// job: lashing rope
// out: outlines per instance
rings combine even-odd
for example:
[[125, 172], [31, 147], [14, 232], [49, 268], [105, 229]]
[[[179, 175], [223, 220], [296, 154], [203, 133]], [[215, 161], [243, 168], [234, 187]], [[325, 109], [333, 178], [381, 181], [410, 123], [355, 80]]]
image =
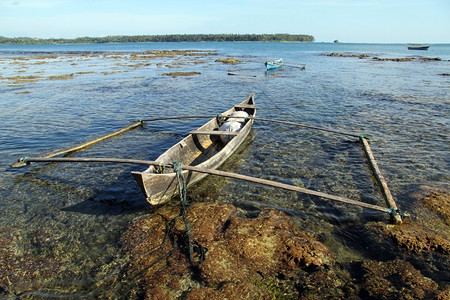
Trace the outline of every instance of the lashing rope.
[[181, 214], [183, 218], [185, 225], [188, 250], [189, 258], [191, 265], [195, 265], [193, 258], [193, 245], [191, 241], [191, 228], [188, 222], [187, 217], [186, 211], [187, 205], [187, 200], [186, 181], [184, 176], [182, 172], [181, 163], [174, 160], [173, 164], [174, 172], [176, 173], [178, 181], [178, 185], [181, 203]]
[[398, 209], [394, 209], [390, 208], [387, 210], [388, 214], [392, 217], [396, 217], [394, 216], [399, 215], [402, 217], [404, 217], [408, 215], [404, 212]]
[[216, 118], [217, 124], [218, 122], [219, 127], [224, 124], [226, 120], [226, 116], [222, 116], [221, 114], [217, 114]]

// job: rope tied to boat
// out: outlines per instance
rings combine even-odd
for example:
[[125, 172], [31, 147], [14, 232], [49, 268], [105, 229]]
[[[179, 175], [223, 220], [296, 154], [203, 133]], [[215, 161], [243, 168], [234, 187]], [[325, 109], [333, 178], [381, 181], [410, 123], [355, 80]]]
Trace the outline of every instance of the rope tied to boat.
[[181, 204], [181, 214], [183, 218], [185, 224], [186, 234], [186, 239], [188, 248], [189, 260], [192, 266], [196, 266], [193, 257], [194, 248], [196, 248], [199, 255], [200, 262], [204, 260], [206, 249], [204, 249], [199, 245], [193, 244], [191, 240], [191, 228], [188, 222], [186, 211], [187, 207], [188, 207], [187, 202], [187, 196], [186, 181], [184, 176], [182, 172], [182, 165], [180, 162], [174, 161], [172, 166], [177, 176], [179, 192], [180, 196]]
[[226, 120], [226, 116], [224, 116], [221, 114], [217, 114], [216, 117], [217, 122], [219, 126], [219, 127], [224, 124]]
[[27, 165], [29, 165], [29, 162], [27, 161], [28, 157], [21, 157], [18, 161], [18, 162], [22, 162]]
[[389, 208], [387, 211], [390, 216], [393, 217], [397, 216], [398, 215], [402, 217], [402, 218], [409, 215], [406, 214], [406, 213], [398, 209], [395, 209]]
[[172, 169], [174, 169], [174, 165], [172, 164], [162, 164], [158, 165], [155, 165], [155, 169], [158, 174], [163, 174], [165, 170]]

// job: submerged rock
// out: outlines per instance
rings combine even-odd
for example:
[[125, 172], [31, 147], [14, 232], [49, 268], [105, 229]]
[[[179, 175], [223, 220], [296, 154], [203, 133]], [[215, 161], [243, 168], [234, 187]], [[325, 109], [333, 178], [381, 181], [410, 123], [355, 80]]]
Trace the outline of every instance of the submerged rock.
[[235, 58], [220, 58], [215, 61], [216, 62], [220, 62], [224, 64], [228, 64], [235, 65], [240, 63], [241, 61]]
[[428, 186], [412, 195], [416, 200], [415, 206], [411, 212], [411, 217], [405, 220], [403, 224], [395, 226], [382, 223], [368, 223], [366, 226], [376, 244], [391, 248], [387, 250], [380, 246], [378, 250], [394, 253], [395, 257], [401, 256], [403, 260], [397, 259], [386, 261], [362, 261], [362, 267], [364, 278], [362, 285], [361, 295], [371, 299], [448, 299], [450, 295], [450, 287], [448, 286], [450, 245], [449, 214], [450, 203], [449, 198], [449, 192], [444, 189]]
[[382, 58], [374, 56], [372, 57], [371, 55], [367, 54], [342, 53], [340, 53], [332, 52], [334, 53], [329, 53], [321, 54], [321, 56], [340, 57], [350, 57], [364, 59], [372, 58], [372, 60], [377, 61], [383, 61], [402, 62], [406, 62], [419, 61], [424, 62], [435, 61], [439, 61], [443, 60], [439, 57], [430, 58], [426, 57], [412, 57], [390, 58]]
[[379, 224], [375, 227], [373, 227], [383, 235], [392, 239], [399, 247], [411, 252], [439, 252], [443, 254], [450, 254], [450, 241], [442, 234], [434, 231], [428, 228], [422, 227], [420, 224], [408, 223], [394, 227], [390, 226], [390, 227]]
[[448, 226], [450, 225], [450, 193], [443, 189], [438, 189], [434, 188], [433, 190], [423, 189], [412, 196], [417, 199], [416, 209], [412, 212], [413, 218], [397, 226], [392, 226], [381, 223], [374, 223], [366, 225], [373, 231], [386, 238], [389, 238], [401, 249], [416, 253], [430, 252], [434, 252], [446, 255], [450, 255], [450, 231]]
[[[262, 211], [255, 218], [247, 218], [232, 205], [220, 203], [195, 203], [187, 211], [194, 246], [194, 254], [197, 264], [195, 268], [191, 268], [183, 242], [185, 240], [184, 225], [181, 218], [175, 218], [179, 213], [179, 208], [162, 208], [153, 215], [144, 217], [135, 221], [122, 240], [125, 248], [131, 255], [134, 272], [142, 274], [144, 290], [147, 297], [176, 298], [183, 295], [188, 299], [208, 298], [213, 299], [234, 298], [249, 299], [262, 298], [271, 299], [281, 293], [291, 298], [298, 296], [294, 279], [300, 270], [318, 271], [334, 263], [330, 251], [312, 236], [295, 229], [291, 220], [286, 214], [272, 209]], [[203, 254], [203, 260], [199, 259], [199, 254]], [[282, 284], [282, 289], [276, 288]]]
[[364, 272], [361, 295], [371, 299], [431, 299], [435, 296], [438, 285], [430, 279], [425, 277], [409, 263], [398, 260], [385, 262], [369, 261], [364, 262], [362, 266]]
[[201, 74], [201, 72], [172, 72], [170, 73], [164, 73], [161, 75], [168, 76], [173, 76], [171, 77], [175, 78], [179, 76], [192, 76]]
[[450, 226], [450, 191], [443, 189], [439, 189], [437, 190], [431, 191], [423, 197], [421, 199], [422, 203], [424, 204], [427, 209], [441, 217], [448, 226]]
[[[448, 225], [444, 221], [448, 216], [448, 201], [441, 198], [444, 192], [438, 194], [432, 193], [417, 199], [418, 208], [410, 213], [417, 219], [410, 219], [399, 225], [390, 225], [383, 222], [369, 222], [360, 228], [367, 235], [368, 249], [367, 258], [348, 261], [337, 261], [328, 248], [311, 234], [296, 229], [290, 217], [282, 212], [272, 209], [263, 209], [255, 216], [249, 217], [232, 205], [223, 203], [195, 203], [187, 211], [187, 218], [190, 224], [193, 249], [194, 267], [190, 262], [186, 245], [187, 235], [179, 207], [161, 207], [152, 215], [142, 217], [136, 220], [121, 240], [130, 257], [130, 270], [138, 279], [137, 284], [146, 298], [153, 299], [356, 299], [448, 299], [450, 289], [446, 284], [448, 261], [450, 250]], [[431, 260], [430, 253], [435, 260], [430, 268], [423, 268], [422, 260]], [[427, 209], [438, 198], [441, 205], [437, 205], [432, 212]]]
[[[8, 295], [9, 298], [13, 298], [12, 295], [19, 295], [28, 291], [38, 290], [43, 282], [55, 273], [62, 272], [62, 263], [53, 257], [55, 256], [44, 253], [36, 253], [36, 248], [29, 247], [28, 242], [23, 240], [17, 229], [0, 228], [0, 299], [3, 294]], [[28, 236], [34, 245], [45, 244], [48, 240], [49, 234], [44, 231], [36, 230]]]

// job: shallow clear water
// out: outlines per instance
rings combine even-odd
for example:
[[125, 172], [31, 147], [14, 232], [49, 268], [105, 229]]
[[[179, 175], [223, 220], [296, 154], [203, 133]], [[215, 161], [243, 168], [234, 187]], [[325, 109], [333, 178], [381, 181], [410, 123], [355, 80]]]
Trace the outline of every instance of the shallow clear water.
[[[416, 205], [410, 194], [425, 185], [449, 185], [449, 131], [450, 77], [441, 75], [450, 73], [450, 45], [432, 45], [428, 51], [407, 51], [405, 45], [298, 43], [152, 43], [143, 44], [0, 46], [0, 232], [14, 252], [12, 277], [34, 270], [16, 291], [38, 291], [52, 294], [107, 295], [122, 288], [120, 281], [124, 258], [120, 251], [119, 238], [133, 218], [151, 211], [129, 172], [146, 166], [95, 164], [36, 164], [23, 169], [13, 169], [8, 166], [22, 156], [36, 156], [61, 148], [72, 146], [116, 130], [137, 119], [179, 115], [216, 114], [243, 100], [250, 93], [255, 93], [259, 117], [299, 122], [368, 136], [376, 159], [400, 208], [405, 211]], [[222, 169], [282, 182], [383, 206], [384, 201], [376, 185], [356, 138], [256, 120], [252, 137]], [[294, 193], [233, 180], [210, 177], [189, 191], [189, 201], [229, 201], [250, 210], [266, 206], [275, 207], [295, 216], [297, 225], [304, 230], [321, 233], [339, 256], [352, 258], [361, 254], [346, 247], [334, 228], [353, 222], [388, 219], [385, 215]], [[74, 155], [81, 157], [106, 157], [154, 159], [190, 131], [204, 123], [205, 119], [154, 122], [110, 140], [104, 141]], [[166, 49], [187, 49], [210, 50], [213, 55], [194, 57], [179, 56], [133, 61], [128, 56], [135, 52]], [[362, 54], [386, 58], [413, 57], [441, 57], [441, 61], [392, 62], [352, 57], [331, 57], [319, 55], [332, 52]], [[266, 75], [263, 62], [282, 57], [287, 64], [281, 69]], [[230, 56], [242, 60], [237, 66], [225, 65], [214, 60]], [[172, 78], [162, 73], [196, 71], [200, 75]], [[17, 83], [12, 76], [39, 76], [36, 82]], [[55, 79], [60, 75], [72, 75], [65, 79]], [[300, 64], [307, 64], [303, 72]]]

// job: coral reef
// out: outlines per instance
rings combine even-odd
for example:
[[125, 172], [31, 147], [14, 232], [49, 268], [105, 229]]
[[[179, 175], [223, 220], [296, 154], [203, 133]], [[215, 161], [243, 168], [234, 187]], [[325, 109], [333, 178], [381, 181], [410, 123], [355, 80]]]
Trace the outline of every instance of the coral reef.
[[450, 192], [444, 189], [437, 190], [431, 191], [424, 197], [420, 198], [425, 207], [442, 218], [446, 224], [450, 226]]
[[[255, 216], [249, 217], [231, 204], [203, 202], [193, 204], [186, 213], [191, 228], [195, 266], [190, 265], [186, 243], [186, 232], [178, 207], [160, 208], [154, 214], [137, 219], [123, 237], [122, 242], [131, 260], [130, 270], [139, 280], [139, 285], [146, 298], [155, 299], [296, 299], [443, 299], [449, 294], [449, 288], [424, 275], [410, 262], [397, 258], [380, 261], [369, 258], [349, 263], [341, 262], [334, 258], [330, 250], [312, 234], [300, 231], [295, 228], [290, 216], [273, 209], [263, 209]], [[437, 253], [445, 257], [449, 254], [448, 238], [429, 229], [423, 229], [419, 232], [420, 225], [408, 222], [398, 227], [380, 222], [366, 224], [365, 229], [368, 234], [374, 236], [373, 241], [381, 245], [391, 239], [393, 252], [405, 251], [406, 257], [413, 261], [417, 253]]]
[[403, 224], [399, 226], [387, 226], [381, 223], [369, 224], [368, 227], [374, 232], [392, 240], [399, 248], [415, 253], [428, 252], [434, 252], [446, 255], [450, 255], [450, 231], [447, 229], [450, 224], [450, 192], [435, 187], [431, 190], [427, 188], [417, 192], [413, 195], [417, 200], [416, 208], [413, 214], [415, 220], [408, 220]]
[[169, 76], [173, 76], [171, 77], [175, 78], [179, 76], [190, 76], [202, 74], [199, 72], [172, 72], [170, 73], [164, 73], [161, 75]]
[[[365, 255], [347, 260], [333, 254], [332, 250], [314, 234], [301, 231], [295, 227], [291, 217], [282, 212], [272, 209], [263, 209], [250, 215], [230, 204], [213, 202], [194, 203], [187, 209], [187, 217], [191, 230], [193, 265], [189, 258], [188, 237], [179, 206], [166, 206], [158, 208], [151, 214], [135, 219], [121, 240], [127, 262], [119, 276], [112, 279], [121, 281], [121, 291], [116, 290], [121, 296], [138, 299], [321, 299], [448, 299], [450, 292], [448, 281], [449, 260], [448, 199], [448, 192], [434, 187], [417, 193], [417, 206], [412, 213], [415, 219], [406, 221], [401, 225], [390, 225], [383, 222], [371, 222], [357, 228], [365, 236], [365, 240], [356, 242]], [[55, 273], [64, 281], [66, 272], [62, 262], [54, 258], [53, 251], [59, 251], [47, 232], [35, 229], [27, 238], [31, 244], [18, 239], [17, 229], [2, 228], [0, 232], [0, 295], [24, 295], [39, 288], [34, 282], [41, 281]], [[347, 247], [356, 248], [350, 242]], [[353, 230], [349, 227], [341, 230]]]
[[241, 61], [237, 60], [239, 59], [231, 58], [222, 58], [218, 59], [214, 62], [220, 62], [226, 64], [230, 64], [235, 65], [240, 63]]
[[[225, 299], [357, 299], [361, 298], [378, 299], [444, 299], [449, 292], [446, 286], [441, 286], [430, 278], [426, 277], [410, 263], [397, 259], [382, 261], [367, 259], [353, 262], [353, 267], [347, 269], [335, 259], [329, 249], [312, 234], [299, 231], [294, 227], [290, 217], [274, 209], [262, 209], [257, 216], [249, 217], [230, 204], [205, 202], [193, 204], [186, 214], [192, 229], [195, 266], [191, 266], [187, 254], [185, 228], [177, 207], [158, 209], [154, 215], [146, 216], [136, 220], [122, 239], [126, 251], [131, 254], [131, 270], [138, 278], [146, 298], [169, 299]], [[382, 244], [383, 239], [396, 239], [398, 247], [407, 251], [440, 251], [446, 249], [449, 241], [428, 233], [427, 239], [417, 238], [412, 242], [413, 233], [408, 233], [408, 225], [396, 226], [370, 222], [366, 227]], [[401, 242], [399, 236], [403, 236], [408, 242]]]
[[423, 62], [434, 61], [441, 61], [443, 60], [439, 57], [427, 58], [429, 57], [413, 57], [391, 58], [382, 58], [365, 54], [342, 53], [338, 53], [335, 52], [331, 53], [321, 54], [322, 56], [339, 57], [355, 57], [361, 59], [367, 59], [372, 58], [372, 60], [377, 61], [385, 61], [402, 62], [406, 62], [419, 61]]
[[431, 299], [435, 296], [438, 285], [430, 279], [422, 276], [420, 272], [413, 267], [410, 263], [397, 260], [385, 262], [367, 261], [363, 262], [362, 267], [364, 272], [361, 295], [365, 298], [376, 299]]
[[[94, 52], [72, 53], [64, 53], [56, 55], [30, 55], [22, 57], [9, 57], [2, 60], [16, 72], [7, 76], [0, 75], [0, 83], [5, 82], [17, 86], [47, 80], [64, 80], [73, 79], [81, 75], [93, 74], [93, 71], [86, 71], [84, 62], [91, 61], [94, 63], [87, 67], [95, 67], [99, 60], [103, 59], [107, 61], [111, 61], [110, 71], [99, 72], [105, 75], [124, 72], [128, 72], [133, 69], [147, 68], [153, 64], [149, 62], [155, 59], [158, 67], [165, 65], [166, 68], [177, 68], [184, 65], [193, 65], [206, 64], [205, 58], [218, 55], [217, 50], [150, 50], [142, 52], [123, 53], [117, 52]], [[36, 71], [33, 66], [46, 64], [47, 65], [64, 64], [70, 65], [74, 72], [67, 74], [48, 74], [48, 76], [34, 75], [48, 72], [58, 72], [58, 69], [53, 69], [49, 67], [46, 71]], [[183, 76], [189, 76], [200, 74], [200, 72], [176, 72], [161, 74], [174, 77]], [[230, 58], [223, 62], [236, 64], [240, 61]], [[161, 62], [162, 58], [166, 63]]]
[[192, 231], [192, 241], [195, 245], [194, 254], [197, 263], [195, 268], [191, 268], [183, 247], [179, 247], [184, 239], [184, 224], [180, 218], [176, 218], [179, 212], [177, 208], [161, 209], [155, 214], [136, 220], [122, 240], [127, 251], [131, 254], [133, 269], [142, 275], [147, 298], [158, 297], [174, 298], [184, 295], [189, 299], [196, 299], [206, 297], [213, 299], [233, 298], [250, 299], [279, 297], [279, 293], [288, 294], [290, 298], [298, 296], [293, 278], [298, 277], [298, 270], [307, 270], [311, 272], [317, 272], [334, 264], [330, 251], [312, 236], [295, 229], [289, 217], [283, 213], [272, 209], [261, 211], [255, 218], [247, 218], [232, 205], [217, 203], [196, 203], [188, 210], [187, 215]]

